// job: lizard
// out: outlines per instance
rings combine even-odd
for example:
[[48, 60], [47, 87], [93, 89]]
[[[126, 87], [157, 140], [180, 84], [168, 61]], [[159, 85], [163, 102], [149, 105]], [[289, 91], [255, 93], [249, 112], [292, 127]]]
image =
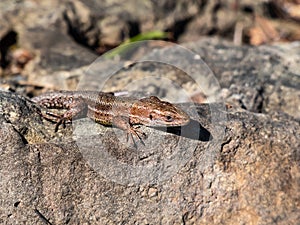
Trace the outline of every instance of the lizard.
[[32, 98], [31, 100], [42, 107], [49, 109], [65, 109], [66, 111], [60, 115], [48, 112], [43, 117], [56, 123], [55, 132], [57, 132], [61, 124], [64, 128], [67, 121], [69, 122], [74, 118], [86, 116], [103, 125], [113, 125], [127, 132], [127, 141], [129, 134], [135, 145], [135, 142], [133, 136], [135, 136], [144, 144], [140, 134], [146, 136], [145, 134], [139, 131], [135, 125], [142, 125], [150, 127], [158, 127], [165, 126], [170, 127], [187, 125], [190, 120], [188, 114], [178, 107], [166, 101], [161, 100], [155, 96], [151, 96], [138, 99], [133, 97], [123, 96], [117, 96], [111, 92], [85, 91], [52, 91]]

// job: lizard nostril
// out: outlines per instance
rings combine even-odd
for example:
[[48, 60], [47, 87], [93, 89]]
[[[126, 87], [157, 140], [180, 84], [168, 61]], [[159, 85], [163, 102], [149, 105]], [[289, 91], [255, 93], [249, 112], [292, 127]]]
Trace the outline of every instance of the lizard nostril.
[[150, 120], [154, 119], [153, 118], [152, 114], [149, 115]]

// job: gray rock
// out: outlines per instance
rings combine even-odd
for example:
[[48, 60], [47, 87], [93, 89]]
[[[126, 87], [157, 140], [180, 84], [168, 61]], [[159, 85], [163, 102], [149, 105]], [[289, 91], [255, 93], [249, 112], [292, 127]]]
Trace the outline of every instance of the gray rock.
[[246, 46], [240, 47], [235, 46], [227, 42], [216, 39], [204, 39], [204, 40], [185, 45], [190, 49], [198, 53], [214, 73], [218, 80], [222, 89], [223, 99], [227, 102], [241, 107], [253, 112], [264, 113], [272, 113], [280, 111], [288, 114], [298, 119], [300, 118], [300, 106], [299, 102], [300, 92], [300, 72], [299, 68], [300, 58], [300, 52], [299, 43], [281, 44], [270, 46], [250, 47]]
[[[18, 95], [1, 92], [1, 117], [2, 125], [0, 129], [1, 143], [0, 171], [1, 203], [0, 222], [6, 224], [18, 224], [22, 223], [39, 224], [47, 221], [53, 224], [115, 224], [122, 223], [135, 224], [208, 224], [241, 224], [250, 222], [260, 224], [296, 224], [300, 220], [298, 211], [299, 197], [299, 187], [300, 135], [299, 122], [286, 115], [277, 113], [272, 115], [258, 114], [232, 107], [226, 113], [219, 104], [201, 105], [187, 103], [180, 106], [191, 114], [193, 120], [188, 126], [181, 129], [182, 136], [178, 136], [178, 130], [159, 130], [141, 127], [147, 134], [146, 146], [139, 145], [138, 149], [129, 148], [119, 137], [125, 135], [111, 128], [95, 124], [85, 119], [74, 122], [74, 134], [70, 125], [58, 134], [53, 133], [53, 125], [44, 121], [43, 128], [38, 111], [32, 103]], [[40, 136], [47, 132], [46, 138], [29, 139], [22, 131], [24, 127]], [[155, 176], [147, 177], [149, 168], [155, 168], [154, 172]], [[156, 167], [156, 165], [170, 165], [165, 167]], [[11, 113], [18, 115], [12, 118]]]

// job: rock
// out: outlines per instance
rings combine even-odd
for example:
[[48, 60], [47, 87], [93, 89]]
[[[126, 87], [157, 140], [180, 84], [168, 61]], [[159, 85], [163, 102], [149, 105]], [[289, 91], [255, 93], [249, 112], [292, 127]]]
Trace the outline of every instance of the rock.
[[41, 123], [41, 118], [38, 116], [32, 117], [33, 114], [40, 114], [40, 110], [35, 106], [32, 105], [27, 98], [20, 96], [7, 92], [1, 91], [0, 105], [1, 121], [2, 125], [7, 124], [5, 129], [6, 129], [10, 132], [4, 132], [3, 135], [8, 136], [4, 138], [9, 142], [14, 142], [10, 137], [12, 133], [17, 133], [23, 139], [19, 139], [25, 144], [39, 142], [43, 140], [50, 140], [45, 137], [49, 136], [45, 131]]
[[185, 45], [188, 48], [198, 53], [214, 73], [218, 80], [222, 89], [223, 99], [227, 102], [241, 107], [253, 112], [264, 113], [272, 113], [280, 111], [288, 114], [298, 119], [300, 118], [299, 110], [300, 82], [300, 73], [298, 65], [300, 61], [299, 43], [285, 44], [280, 44], [271, 46], [249, 47], [245, 46], [241, 47], [237, 47], [227, 42], [215, 39], [204, 39], [204, 40]]
[[[195, 224], [235, 224], [248, 223], [269, 224], [275, 221], [279, 224], [296, 224], [299, 219], [298, 207], [299, 203], [300, 153], [299, 139], [300, 133], [299, 122], [284, 114], [279, 113], [270, 115], [253, 113], [233, 106], [226, 113], [219, 104], [205, 104], [197, 105], [186, 103], [180, 106], [191, 113], [193, 120], [188, 126], [181, 129], [181, 138], [176, 130], [159, 130], [141, 127], [147, 134], [146, 146], [140, 145], [137, 150], [130, 148], [118, 137], [123, 134], [93, 123], [87, 119], [75, 121], [72, 134], [70, 125], [58, 134], [53, 134], [53, 124], [45, 123], [43, 128], [37, 111], [27, 110], [35, 107], [31, 102], [17, 95], [2, 92], [0, 96], [1, 102], [1, 120], [0, 137], [1, 161], [0, 165], [1, 209], [0, 222], [10, 224], [22, 223], [39, 224], [46, 220], [53, 224], [75, 223], [112, 224], [126, 222], [130, 224], [136, 223]], [[24, 135], [23, 127], [27, 127], [28, 133], [37, 132], [37, 135], [46, 132], [46, 138], [27, 140], [28, 136]], [[148, 177], [148, 168], [157, 168]], [[167, 163], [170, 158], [169, 167], [155, 167]], [[23, 109], [10, 111], [8, 106]], [[17, 113], [18, 117], [9, 116], [12, 112]], [[35, 122], [38, 126], [27, 126]]]
[[99, 45], [100, 41], [100, 32], [97, 26], [95, 26], [95, 22], [90, 9], [86, 5], [80, 1], [76, 1], [72, 2], [69, 2], [66, 6], [63, 16], [68, 28], [68, 34], [73, 37], [74, 37], [75, 41], [90, 48], [95, 48]]

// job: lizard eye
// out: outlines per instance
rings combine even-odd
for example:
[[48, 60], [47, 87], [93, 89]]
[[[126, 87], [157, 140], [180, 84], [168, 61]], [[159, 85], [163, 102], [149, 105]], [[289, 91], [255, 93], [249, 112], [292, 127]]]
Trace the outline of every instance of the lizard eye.
[[166, 121], [168, 122], [172, 122], [173, 121], [173, 117], [169, 115], [165, 117]]

